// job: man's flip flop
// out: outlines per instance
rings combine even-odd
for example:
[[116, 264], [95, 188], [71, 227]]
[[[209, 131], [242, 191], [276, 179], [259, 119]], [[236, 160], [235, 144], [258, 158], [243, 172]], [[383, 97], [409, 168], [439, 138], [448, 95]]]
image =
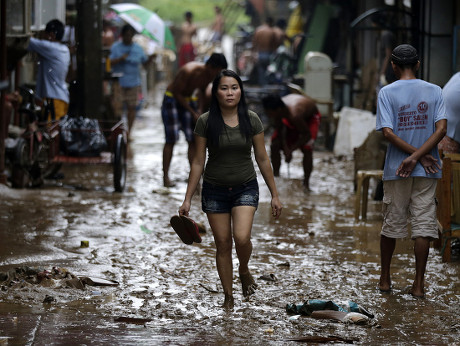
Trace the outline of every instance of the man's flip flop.
[[176, 215], [174, 215], [170, 220], [171, 225], [174, 230], [180, 238], [185, 244], [190, 245], [193, 243], [193, 238], [187, 229], [186, 225], [185, 225], [183, 220], [180, 216]]
[[192, 238], [194, 242], [199, 243], [203, 242], [199, 233], [199, 228], [195, 221], [193, 220], [189, 217], [182, 215], [180, 217], [182, 220], [189, 234]]

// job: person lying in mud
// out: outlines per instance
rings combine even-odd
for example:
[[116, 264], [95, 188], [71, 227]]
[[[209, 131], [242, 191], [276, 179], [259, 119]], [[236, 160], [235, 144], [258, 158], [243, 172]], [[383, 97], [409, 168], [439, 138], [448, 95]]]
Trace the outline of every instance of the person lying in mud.
[[[272, 196], [271, 202], [272, 214], [276, 219], [280, 216], [282, 208], [269, 158], [265, 148], [263, 124], [256, 113], [249, 111], [246, 104], [242, 81], [236, 73], [230, 70], [224, 70], [213, 80], [211, 97], [210, 110], [199, 117], [195, 129], [196, 153], [193, 160], [184, 201], [179, 210], [179, 214], [188, 216], [192, 198], [204, 170], [202, 189], [202, 209], [206, 214], [213, 233], [216, 249], [216, 265], [225, 296], [223, 307], [230, 310], [234, 306], [233, 283], [232, 245], [234, 241], [239, 264], [239, 272], [243, 296], [247, 297], [255, 292], [257, 285], [249, 270], [248, 265], [252, 251], [251, 232], [255, 212], [258, 206], [259, 192], [257, 177], [251, 153], [253, 147], [257, 164]], [[208, 152], [208, 159], [205, 167], [206, 155], [206, 148]]]
[[409, 293], [415, 297], [424, 297], [424, 278], [431, 240], [438, 238], [435, 202], [437, 179], [441, 178], [440, 158], [437, 146], [446, 133], [447, 124], [445, 107], [440, 87], [416, 78], [416, 73], [420, 65], [417, 50], [410, 45], [404, 44], [396, 47], [392, 53], [391, 63], [398, 80], [382, 88], [378, 95], [376, 130], [381, 131], [389, 142], [385, 161], [383, 178], [384, 184], [383, 211], [383, 221], [380, 244], [381, 254], [381, 271], [379, 289], [383, 292], [391, 291], [390, 265], [397, 238], [405, 238], [408, 234], [408, 223], [411, 222], [411, 236], [414, 241], [415, 265], [415, 277]]
[[304, 186], [309, 191], [309, 181], [311, 173], [313, 169], [313, 149], [319, 128], [321, 116], [314, 101], [310, 97], [298, 94], [290, 94], [283, 97], [276, 95], [270, 95], [263, 98], [262, 103], [267, 116], [271, 118], [275, 129], [271, 139], [271, 160], [273, 167], [274, 175], [278, 177], [281, 164], [281, 158], [280, 151], [283, 151], [286, 163], [289, 163], [292, 159], [292, 153], [299, 148], [303, 152]]

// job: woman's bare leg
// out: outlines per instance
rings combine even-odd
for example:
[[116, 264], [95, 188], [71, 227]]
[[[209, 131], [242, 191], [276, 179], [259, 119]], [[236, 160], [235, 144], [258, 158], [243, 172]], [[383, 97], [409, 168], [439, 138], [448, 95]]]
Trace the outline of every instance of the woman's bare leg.
[[224, 307], [229, 308], [233, 308], [233, 294], [232, 290], [233, 278], [232, 249], [232, 243], [231, 220], [229, 213], [208, 213], [207, 217], [212, 230], [216, 247], [216, 263], [219, 276], [224, 290], [225, 298]]
[[257, 286], [251, 274], [250, 273], [248, 265], [252, 252], [251, 232], [256, 208], [249, 206], [239, 206], [232, 209], [233, 231], [233, 235], [235, 242], [236, 251], [239, 261], [239, 274], [242, 285], [243, 295], [246, 296], [253, 294]]

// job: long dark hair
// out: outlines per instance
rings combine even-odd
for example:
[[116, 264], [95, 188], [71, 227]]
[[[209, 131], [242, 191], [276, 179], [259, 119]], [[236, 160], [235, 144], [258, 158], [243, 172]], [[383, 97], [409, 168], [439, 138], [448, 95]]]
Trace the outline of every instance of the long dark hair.
[[212, 145], [219, 146], [219, 138], [225, 128], [221, 110], [217, 98], [217, 93], [220, 81], [222, 77], [231, 77], [237, 80], [241, 93], [241, 97], [237, 107], [239, 127], [241, 133], [248, 141], [252, 136], [252, 126], [250, 122], [243, 86], [243, 83], [240, 77], [233, 70], [224, 69], [215, 78], [212, 85], [212, 91], [207, 128], [207, 136], [209, 144]]

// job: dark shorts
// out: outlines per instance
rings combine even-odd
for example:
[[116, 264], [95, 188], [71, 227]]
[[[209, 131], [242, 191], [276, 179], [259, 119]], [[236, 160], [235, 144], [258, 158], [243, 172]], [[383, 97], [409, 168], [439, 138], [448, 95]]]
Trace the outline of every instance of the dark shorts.
[[202, 210], [206, 213], [231, 213], [232, 208], [238, 206], [254, 206], [257, 210], [259, 198], [259, 188], [257, 178], [244, 184], [232, 187], [219, 186], [211, 184], [205, 181], [203, 182], [202, 191]]
[[[165, 131], [165, 142], [175, 144], [179, 139], [180, 131], [183, 131], [187, 142], [194, 142], [194, 134], [193, 134], [195, 123], [192, 114], [178, 103], [175, 98], [165, 95], [163, 101], [161, 110]], [[190, 100], [190, 104], [196, 111], [196, 101]]]

